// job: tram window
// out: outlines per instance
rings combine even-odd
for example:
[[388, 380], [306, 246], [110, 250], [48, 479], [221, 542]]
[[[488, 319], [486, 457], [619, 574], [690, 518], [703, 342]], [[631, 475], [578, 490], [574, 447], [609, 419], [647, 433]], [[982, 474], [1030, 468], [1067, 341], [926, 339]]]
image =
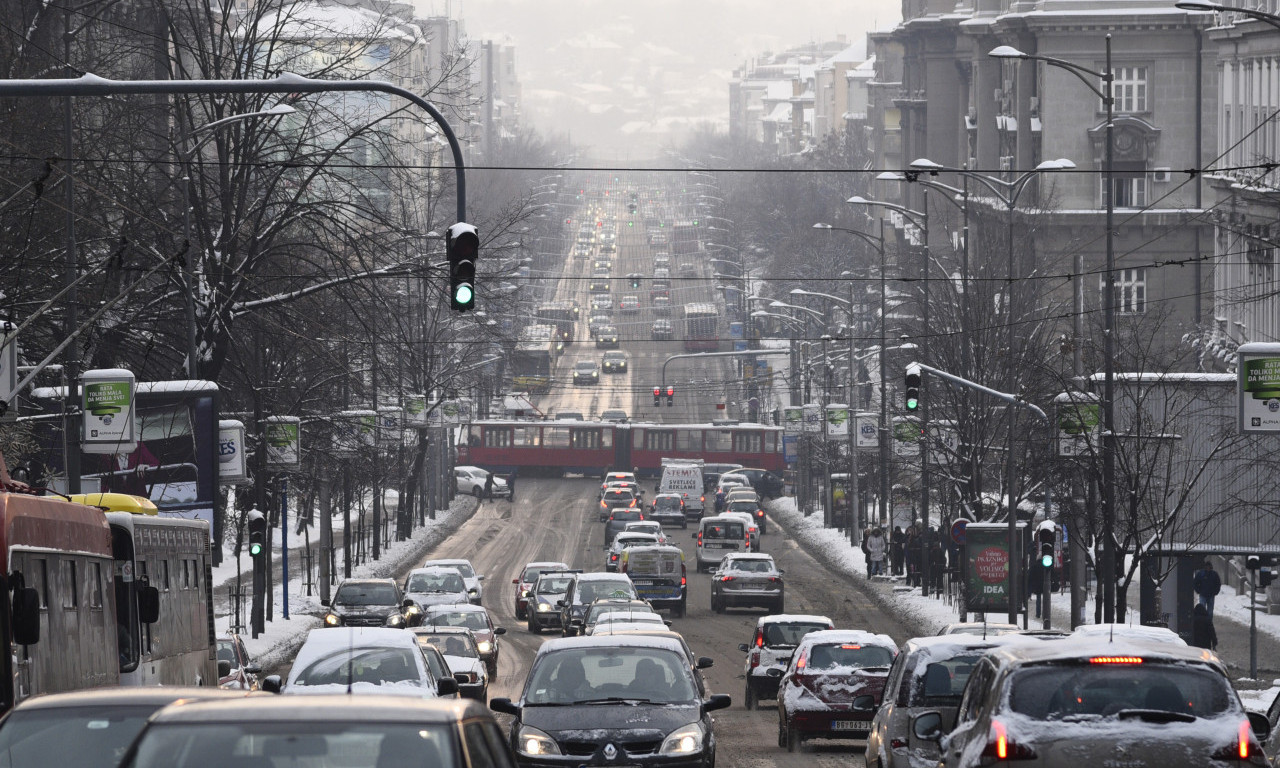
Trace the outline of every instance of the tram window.
[[571, 432], [572, 447], [579, 449], [591, 449], [600, 447], [600, 435], [598, 429], [576, 429]]
[[736, 452], [755, 453], [761, 452], [762, 448], [762, 434], [754, 432], [735, 432], [733, 435], [733, 448]]
[[93, 562], [90, 569], [91, 581], [88, 593], [89, 603], [89, 609], [103, 609], [103, 580], [101, 563]]
[[485, 447], [496, 448], [501, 448], [510, 447], [512, 443], [512, 430], [509, 428], [495, 428], [491, 427], [485, 429], [483, 435], [483, 443]]
[[733, 446], [733, 435], [730, 431], [724, 430], [707, 430], [705, 433], [705, 450], [709, 452], [726, 452], [731, 450]]
[[36, 583], [29, 585], [36, 589], [39, 595], [41, 610], [47, 610], [49, 606], [48, 591], [48, 568], [46, 559], [41, 558], [33, 560], [32, 574]]
[[647, 430], [644, 436], [645, 441], [644, 448], [648, 450], [665, 451], [673, 450], [675, 445], [675, 434], [673, 431], [661, 430]]
[[190, 561], [186, 559], [182, 559], [182, 583], [181, 588], [185, 590], [191, 588]]
[[60, 562], [60, 575], [62, 599], [62, 608], [73, 610], [78, 609], [78, 585], [76, 564], [74, 560], [67, 559]]
[[675, 449], [681, 451], [689, 451], [700, 452], [703, 450], [702, 439], [702, 430], [698, 429], [687, 429], [676, 432], [676, 444]]
[[539, 442], [540, 428], [536, 427], [517, 427], [512, 429], [512, 446], [537, 447]]
[[565, 448], [570, 447], [571, 431], [568, 427], [544, 427], [543, 432], [544, 446], [547, 448]]
[[162, 559], [158, 561], [160, 584], [161, 591], [169, 591], [171, 587], [169, 563], [168, 559]]

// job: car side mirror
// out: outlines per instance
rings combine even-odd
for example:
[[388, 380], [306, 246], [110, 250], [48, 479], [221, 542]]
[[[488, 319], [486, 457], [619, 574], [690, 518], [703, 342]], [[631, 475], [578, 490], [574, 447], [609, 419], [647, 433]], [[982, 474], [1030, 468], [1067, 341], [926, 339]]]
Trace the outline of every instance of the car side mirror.
[[231, 661], [226, 659], [221, 659], [217, 661], [218, 669], [218, 677], [223, 678], [229, 676], [231, 673], [232, 668]]
[[437, 685], [437, 694], [442, 697], [455, 696], [459, 691], [459, 685], [457, 679], [450, 677], [445, 677], [438, 680]]
[[783, 675], [783, 670], [776, 668], [771, 668], [766, 671], [766, 675], [773, 678], [781, 678]]
[[248, 674], [253, 675], [257, 675], [261, 673], [262, 669], [258, 664], [253, 664], [251, 663], [244, 667], [244, 671]]
[[496, 627], [493, 631], [495, 635], [505, 635], [507, 630], [503, 627]]
[[710, 657], [698, 657], [695, 666], [698, 669], [704, 669], [712, 667], [714, 664], [714, 660]]
[[414, 600], [410, 599], [406, 599], [402, 602], [401, 607], [405, 609], [415, 606]]
[[851, 702], [851, 706], [853, 710], [864, 712], [874, 712], [878, 707], [874, 696], [863, 694], [853, 698]]
[[697, 533], [696, 531], [692, 533], [691, 536], [692, 539], [696, 539], [698, 536], [698, 531]]
[[484, 581], [486, 577], [484, 576], [486, 575], [479, 575], [476, 577], [478, 581]]
[[937, 743], [941, 740], [943, 733], [941, 712], [935, 711], [926, 711], [916, 716], [911, 722], [912, 733], [920, 740]]
[[519, 716], [520, 708], [508, 698], [504, 697], [494, 698], [489, 701], [489, 706], [492, 711], [515, 716]]
[[320, 603], [322, 606], [327, 607], [331, 604], [331, 602], [329, 598], [321, 598]]
[[566, 604], [564, 600], [559, 600], [555, 602], [556, 607], [561, 608], [565, 607]]
[[1259, 742], [1266, 742], [1270, 736], [1271, 730], [1270, 722], [1265, 714], [1250, 711], [1247, 712], [1248, 720], [1255, 736]]
[[778, 571], [779, 575], [785, 575], [785, 570], [780, 570]]
[[728, 708], [732, 705], [732, 700], [730, 696], [726, 694], [714, 694], [701, 704], [701, 708], [704, 713]]
[[668, 628], [672, 625], [672, 621], [670, 620], [664, 620], [663, 622]]
[[738, 649], [742, 652], [750, 652], [750, 647], [747, 643], [742, 643], [738, 645]]
[[514, 585], [519, 585], [520, 581], [518, 578], [517, 579], [513, 579], [511, 583]]
[[260, 689], [265, 692], [277, 694], [281, 693], [283, 687], [281, 678], [277, 675], [269, 675], [262, 680], [260, 684]]

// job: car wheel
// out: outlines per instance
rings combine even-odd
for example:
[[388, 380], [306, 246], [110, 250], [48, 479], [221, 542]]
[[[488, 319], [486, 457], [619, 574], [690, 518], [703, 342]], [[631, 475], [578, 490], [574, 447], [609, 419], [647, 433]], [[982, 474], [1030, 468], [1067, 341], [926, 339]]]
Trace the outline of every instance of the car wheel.
[[534, 615], [530, 613], [528, 621], [528, 631], [534, 634], [541, 634], [541, 627]]
[[802, 740], [798, 731], [794, 728], [788, 726], [786, 730], [786, 747], [788, 752], [796, 753], [802, 751]]
[[755, 688], [750, 679], [748, 679], [745, 686], [744, 705], [747, 710], [752, 710], [756, 709], [758, 701]]
[[784, 606], [784, 599], [779, 599], [775, 604], [772, 613], [777, 614], [781, 614], [785, 613]]
[[472, 489], [472, 495], [478, 499], [482, 497], [482, 489], [478, 486], [474, 486]]
[[787, 747], [786, 736], [786, 731], [783, 719], [780, 714], [778, 722], [777, 745], [783, 748]]
[[682, 597], [677, 609], [677, 617], [681, 618], [685, 617], [687, 610], [687, 597]]
[[519, 620], [527, 620], [527, 611], [517, 608], [515, 612], [516, 618]]

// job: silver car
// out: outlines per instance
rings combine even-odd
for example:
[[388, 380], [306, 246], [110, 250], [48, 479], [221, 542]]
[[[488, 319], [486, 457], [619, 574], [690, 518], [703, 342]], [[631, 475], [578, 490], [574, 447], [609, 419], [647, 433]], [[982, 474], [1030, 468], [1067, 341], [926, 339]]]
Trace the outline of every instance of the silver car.
[[771, 555], [753, 553], [729, 554], [723, 558], [717, 571], [712, 575], [711, 608], [715, 613], [722, 613], [727, 607], [764, 607], [769, 613], [780, 614], [784, 612], [785, 597], [783, 576], [784, 572], [777, 568]]

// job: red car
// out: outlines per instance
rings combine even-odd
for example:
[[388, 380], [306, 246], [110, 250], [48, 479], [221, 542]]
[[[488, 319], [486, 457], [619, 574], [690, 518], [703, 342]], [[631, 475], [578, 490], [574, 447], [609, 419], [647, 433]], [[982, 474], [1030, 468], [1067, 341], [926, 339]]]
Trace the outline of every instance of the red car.
[[792, 752], [799, 751], [802, 741], [810, 738], [865, 739], [870, 732], [872, 719], [879, 707], [890, 667], [898, 652], [897, 646], [889, 636], [856, 630], [826, 630], [809, 633], [802, 638], [785, 672], [771, 670], [771, 674], [781, 675], [778, 697], [778, 743]]
[[516, 586], [514, 598], [515, 602], [515, 613], [517, 618], [523, 620], [527, 618], [527, 610], [530, 592], [540, 573], [547, 571], [560, 571], [569, 569], [568, 565], [562, 562], [541, 561], [528, 563], [517, 578], [511, 582]]

